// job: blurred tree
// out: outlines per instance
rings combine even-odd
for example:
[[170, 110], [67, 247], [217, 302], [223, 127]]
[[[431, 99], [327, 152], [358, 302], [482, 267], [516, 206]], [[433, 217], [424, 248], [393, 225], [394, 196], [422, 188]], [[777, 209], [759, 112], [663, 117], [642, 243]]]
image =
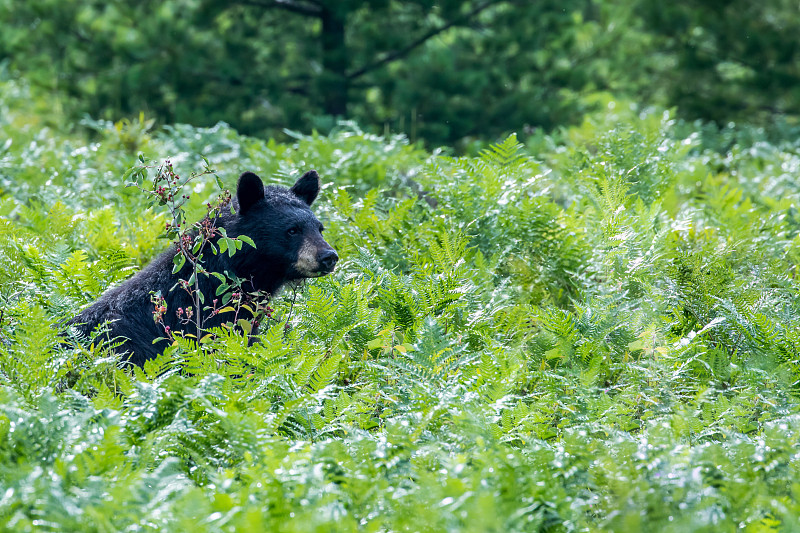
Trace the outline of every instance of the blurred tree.
[[683, 116], [713, 120], [722, 124], [735, 119], [751, 122], [769, 123], [778, 115], [800, 115], [800, 6], [795, 0], [770, 0], [762, 2], [752, 2], [745, 0], [678, 0], [667, 3], [640, 2], [639, 10], [650, 31], [659, 36], [659, 46], [673, 57], [674, 61], [664, 65], [659, 77], [668, 101], [676, 105]]
[[451, 142], [468, 137], [499, 136], [506, 132], [540, 128], [546, 130], [578, 120], [593, 102], [596, 92], [609, 91], [621, 93], [634, 83], [643, 84], [638, 66], [647, 59], [640, 51], [648, 46], [630, 5], [624, 3], [577, 0], [541, 0], [536, 2], [505, 3], [476, 19], [471, 28], [458, 28], [427, 43], [424, 48], [408, 58], [373, 73], [369, 78], [371, 85], [364, 98], [356, 100], [357, 116], [369, 116], [369, 123], [385, 123], [428, 139], [444, 139]]
[[[234, 0], [233, 4], [253, 7], [263, 12], [255, 16], [272, 27], [281, 27], [272, 11], [282, 11], [310, 19], [312, 32], [318, 40], [321, 59], [315, 56], [308, 57], [309, 62], [318, 61], [321, 68], [315, 78], [315, 84], [325, 114], [333, 116], [347, 116], [349, 87], [375, 70], [402, 59], [432, 38], [451, 28], [472, 24], [481, 12], [508, 1], [501, 0], [465, 1], [418, 0], [402, 2], [386, 0], [367, 2], [352, 0]], [[205, 5], [215, 17], [234, 9], [227, 0], [206, 0]]]
[[434, 37], [452, 28], [472, 24], [477, 16], [505, 0], [487, 0], [470, 2], [421, 0], [404, 1], [378, 0], [368, 3], [352, 0], [145, 0], [129, 1], [33, 0], [20, 4], [14, 0], [0, 0], [0, 24], [6, 37], [0, 44], [0, 56], [11, 60], [12, 66], [37, 84], [67, 96], [63, 101], [66, 111], [86, 111], [97, 116], [112, 118], [145, 110], [166, 122], [183, 121], [202, 125], [225, 119], [244, 132], [274, 134], [276, 129], [332, 126], [332, 116], [347, 116], [352, 87], [360, 97], [368, 82], [361, 81], [373, 72], [405, 57]]
[[790, 0], [770, 0], [752, 5], [743, 0], [681, 0], [668, 4], [603, 0], [437, 0], [25, 0], [0, 0], [0, 60], [13, 72], [58, 95], [62, 110], [73, 117], [87, 112], [96, 117], [116, 119], [143, 111], [165, 123], [185, 122], [204, 126], [225, 120], [244, 133], [275, 136], [285, 128], [329, 130], [342, 115], [379, 130], [399, 130], [434, 144], [454, 144], [463, 139], [495, 137], [511, 131], [549, 129], [578, 120], [589, 107], [608, 100], [605, 93], [663, 105], [677, 105], [686, 116], [724, 121], [742, 118], [767, 121], [777, 113], [800, 114], [798, 44], [800, 21]]

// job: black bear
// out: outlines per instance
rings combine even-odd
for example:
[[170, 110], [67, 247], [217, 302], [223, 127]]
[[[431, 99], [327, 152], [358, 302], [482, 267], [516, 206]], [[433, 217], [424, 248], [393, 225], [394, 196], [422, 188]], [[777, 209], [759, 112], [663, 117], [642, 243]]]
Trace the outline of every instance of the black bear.
[[[252, 172], [245, 172], [239, 177], [232, 213], [229, 205], [223, 208], [215, 226], [224, 228], [229, 237], [249, 236], [256, 248], [246, 244], [230, 258], [228, 253], [204, 254], [203, 265], [208, 272], [229, 272], [246, 281], [248, 291], [263, 291], [274, 296], [284, 284], [293, 280], [323, 276], [332, 272], [338, 260], [337, 253], [322, 237], [323, 226], [309, 209], [321, 189], [317, 171], [306, 172], [291, 188], [276, 186], [265, 186], [260, 178]], [[86, 336], [99, 325], [109, 321], [108, 337], [125, 341], [117, 350], [130, 362], [140, 366], [163, 351], [167, 344], [164, 340], [154, 344], [154, 340], [165, 336], [165, 326], [174, 332], [184, 330], [188, 333], [196, 332], [176, 315], [177, 308], [193, 308], [190, 293], [175, 286], [179, 281], [189, 279], [193, 269], [187, 261], [179, 272], [172, 274], [175, 248], [171, 248], [160, 255], [150, 264], [124, 283], [106, 292], [94, 303], [69, 322], [81, 334]], [[207, 304], [212, 301], [221, 282], [214, 276], [198, 276], [199, 287]], [[167, 308], [160, 325], [153, 318], [152, 292], [160, 292]], [[204, 310], [203, 322], [206, 327], [221, 325], [223, 317]]]

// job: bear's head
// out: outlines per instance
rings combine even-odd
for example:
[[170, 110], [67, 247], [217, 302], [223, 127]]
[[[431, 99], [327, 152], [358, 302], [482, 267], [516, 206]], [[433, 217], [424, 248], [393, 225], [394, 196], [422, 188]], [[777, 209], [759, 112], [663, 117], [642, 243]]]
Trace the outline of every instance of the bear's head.
[[333, 272], [339, 256], [322, 236], [323, 226], [309, 209], [320, 191], [320, 178], [315, 170], [307, 171], [291, 188], [276, 186], [265, 186], [260, 178], [252, 172], [245, 172], [239, 177], [235, 204], [235, 229], [239, 235], [249, 236], [256, 245], [255, 249], [246, 245], [233, 258], [234, 269], [239, 277], [251, 280], [256, 289], [274, 293], [286, 282], [304, 278], [319, 277]]

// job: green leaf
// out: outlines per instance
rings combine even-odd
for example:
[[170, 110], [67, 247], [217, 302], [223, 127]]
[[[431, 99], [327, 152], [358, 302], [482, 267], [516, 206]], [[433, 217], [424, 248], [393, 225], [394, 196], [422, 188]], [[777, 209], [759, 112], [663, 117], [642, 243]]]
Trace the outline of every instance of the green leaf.
[[384, 339], [379, 337], [368, 342], [366, 346], [370, 350], [381, 348], [384, 346]]
[[237, 238], [253, 247], [255, 250], [256, 246], [253, 240], [249, 237], [245, 235], [239, 235]]
[[182, 252], [178, 252], [173, 258], [173, 263], [174, 265], [171, 273], [176, 274], [181, 270], [184, 265], [186, 260], [185, 256]]

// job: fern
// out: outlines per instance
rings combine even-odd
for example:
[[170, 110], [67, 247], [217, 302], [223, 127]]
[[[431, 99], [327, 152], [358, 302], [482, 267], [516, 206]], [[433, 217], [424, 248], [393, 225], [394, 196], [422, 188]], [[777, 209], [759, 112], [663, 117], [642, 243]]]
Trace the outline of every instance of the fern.
[[[799, 193], [790, 176], [800, 165], [795, 143], [736, 145], [748, 135], [674, 122], [669, 113], [646, 109], [587, 95], [605, 111], [553, 135], [533, 134], [522, 145], [514, 135], [472, 157], [445, 157], [395, 136], [384, 139], [343, 123], [329, 135], [294, 135], [291, 144], [244, 137], [222, 124], [209, 128], [175, 125], [148, 134], [145, 119], [129, 122], [88, 121], [94, 136], [89, 145], [78, 129], [37, 128], [29, 107], [38, 97], [7, 99], [21, 88], [0, 76], [0, 131], [13, 142], [0, 142], [0, 429], [0, 529], [117, 530], [281, 530], [294, 523], [316, 530], [559, 530], [660, 530], [792, 529], [800, 512], [792, 488], [799, 474], [795, 446], [800, 438], [800, 300], [796, 275], [800, 259]], [[253, 335], [221, 327], [200, 342], [183, 338], [140, 370], [119, 365], [118, 342], [101, 330], [81, 340], [59, 333], [61, 321], [148, 262], [158, 252], [164, 221], [147, 213], [140, 198], [119, 186], [131, 154], [118, 143], [133, 139], [148, 158], [169, 155], [189, 173], [205, 154], [229, 185], [243, 168], [254, 168], [282, 183], [296, 175], [300, 162], [313, 162], [327, 182], [314, 208], [341, 259], [335, 272], [270, 301], [274, 311]], [[207, 190], [199, 182], [186, 205], [189, 216], [204, 214]], [[707, 150], [714, 138], [725, 152]]]
[[516, 134], [511, 134], [503, 141], [489, 146], [489, 148], [482, 150], [481, 155], [482, 160], [490, 164], [500, 167], [511, 166], [519, 162], [524, 157], [521, 153], [524, 147], [521, 143], [518, 142]]
[[342, 353], [337, 354], [328, 354], [321, 362], [310, 377], [306, 386], [312, 394], [318, 392], [332, 383], [337, 373], [342, 357]]

